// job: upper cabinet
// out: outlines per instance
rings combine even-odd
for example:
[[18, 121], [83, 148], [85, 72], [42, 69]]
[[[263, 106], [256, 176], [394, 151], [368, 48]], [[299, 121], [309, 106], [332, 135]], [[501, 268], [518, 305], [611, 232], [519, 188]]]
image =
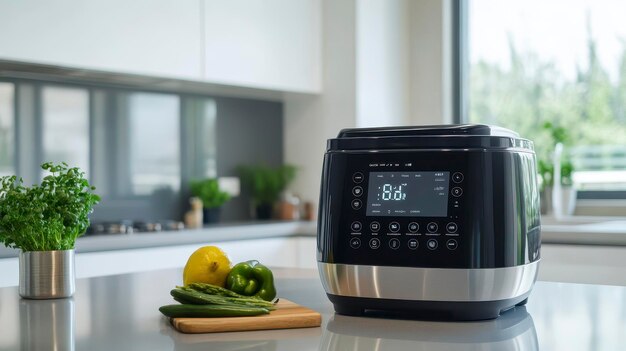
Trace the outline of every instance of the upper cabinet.
[[13, 60], [116, 72], [188, 79], [198, 79], [202, 73], [202, 52], [200, 4], [198, 0], [46, 0], [0, 1], [0, 58]]
[[311, 92], [320, 92], [320, 39], [321, 35], [320, 20], [321, 5], [319, 0], [232, 0], [226, 1], [204, 0], [203, 5], [204, 18], [205, 66], [205, 79], [222, 83], [288, 91]]
[[281, 91], [315, 93], [320, 91], [320, 0], [46, 0], [20, 0], [16, 1], [0, 1], [0, 59], [54, 65], [75, 68], [144, 75]]

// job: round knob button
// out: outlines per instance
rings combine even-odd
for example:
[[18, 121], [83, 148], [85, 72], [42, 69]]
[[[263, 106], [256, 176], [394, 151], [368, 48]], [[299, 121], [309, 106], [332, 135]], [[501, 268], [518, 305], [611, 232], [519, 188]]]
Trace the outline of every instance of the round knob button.
[[456, 172], [452, 175], [452, 179], [454, 183], [461, 183], [464, 179], [464, 177], [462, 173], [460, 172]]
[[354, 237], [356, 238], [351, 238], [349, 243], [351, 248], [356, 249], [357, 249], [361, 246], [361, 242], [360, 238]]
[[412, 233], [416, 233], [419, 229], [419, 224], [415, 222], [410, 222], [408, 226], [408, 231]]
[[451, 222], [446, 225], [446, 231], [449, 233], [456, 233], [458, 229], [457, 224], [453, 222]]
[[362, 203], [361, 200], [357, 199], [353, 199], [351, 205], [354, 210], [358, 210], [362, 207]]
[[397, 250], [400, 246], [400, 240], [396, 238], [394, 238], [389, 241], [389, 247], [394, 250]]
[[355, 222], [352, 222], [351, 227], [352, 231], [356, 232], [360, 232], [362, 228], [362, 226], [361, 222], [357, 221], [353, 221]]
[[361, 183], [364, 179], [364, 177], [363, 173], [359, 172], [357, 172], [352, 175], [353, 182], [357, 183]]
[[410, 239], [407, 244], [408, 244], [409, 249], [414, 250], [418, 248], [419, 244], [418, 240], [416, 239]]
[[430, 222], [429, 224], [428, 222], [427, 228], [428, 232], [433, 233], [435, 233], [438, 229], [438, 225], [434, 222]]
[[458, 246], [458, 244], [457, 240], [453, 239], [451, 239], [446, 242], [446, 247], [450, 250], [456, 250]]
[[352, 190], [353, 195], [356, 197], [360, 197], [361, 196], [363, 192], [363, 188], [360, 186], [355, 186]]
[[380, 240], [377, 238], [373, 238], [369, 240], [369, 245], [371, 249], [378, 249], [380, 246]]
[[426, 246], [427, 246], [429, 250], [433, 250], [437, 249], [438, 245], [438, 244], [437, 240], [433, 239], [429, 239], [431, 240], [428, 240]]
[[456, 197], [460, 197], [463, 193], [463, 190], [459, 187], [455, 187], [451, 189], [451, 194]]
[[375, 221], [370, 223], [370, 227], [371, 231], [376, 232], [378, 232], [380, 229], [380, 223]]
[[400, 226], [398, 222], [391, 222], [389, 225], [389, 230], [392, 232], [398, 232], [400, 228]]

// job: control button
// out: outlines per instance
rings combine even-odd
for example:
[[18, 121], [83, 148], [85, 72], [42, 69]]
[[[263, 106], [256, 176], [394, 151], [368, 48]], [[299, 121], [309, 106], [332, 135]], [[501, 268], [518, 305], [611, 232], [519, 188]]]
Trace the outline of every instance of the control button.
[[363, 173], [359, 172], [357, 172], [353, 174], [352, 178], [355, 183], [361, 183], [364, 179]]
[[361, 196], [363, 192], [363, 188], [359, 186], [355, 186], [352, 190], [353, 195], [357, 197], [359, 197]]
[[400, 228], [400, 226], [398, 222], [391, 222], [389, 225], [389, 230], [392, 232], [398, 232]]
[[428, 232], [433, 233], [435, 233], [438, 229], [438, 225], [434, 222], [430, 222], [429, 224], [428, 222], [427, 228]]
[[452, 179], [454, 183], [461, 183], [464, 179], [463, 173], [457, 172], [452, 175]]
[[456, 197], [460, 197], [461, 196], [463, 192], [461, 188], [459, 187], [453, 187], [451, 191], [452, 195]]
[[380, 229], [380, 223], [375, 221], [370, 223], [370, 227], [371, 231], [376, 232], [378, 232]]
[[362, 228], [362, 226], [361, 222], [357, 221], [353, 221], [351, 225], [351, 228], [353, 232], [360, 232]]
[[417, 232], [419, 228], [419, 224], [415, 222], [410, 222], [408, 226], [408, 231], [412, 233], [416, 233]]
[[438, 245], [438, 244], [437, 240], [433, 239], [431, 239], [427, 241], [427, 245], [428, 249], [433, 250], [437, 249]]
[[457, 224], [453, 222], [451, 222], [446, 225], [446, 231], [449, 233], [456, 233], [456, 232], [458, 229]]
[[371, 249], [378, 249], [380, 246], [380, 240], [377, 238], [373, 238], [369, 240], [369, 245]]
[[362, 206], [362, 204], [361, 200], [357, 199], [353, 199], [355, 200], [352, 200], [352, 204], [351, 204], [353, 209], [355, 210], [359, 210]]
[[389, 247], [394, 250], [397, 250], [400, 246], [400, 240], [396, 238], [394, 238], [389, 241]]
[[458, 244], [457, 240], [453, 239], [449, 239], [446, 243], [446, 247], [450, 250], [454, 250], [457, 249], [458, 245]]
[[352, 238], [351, 237], [350, 243], [350, 247], [352, 247], [354, 249], [358, 249], [360, 247], [361, 243], [361, 242], [360, 238], [356, 237]]
[[418, 248], [419, 244], [419, 243], [417, 239], [411, 239], [408, 241], [408, 245], [409, 249], [414, 250]]

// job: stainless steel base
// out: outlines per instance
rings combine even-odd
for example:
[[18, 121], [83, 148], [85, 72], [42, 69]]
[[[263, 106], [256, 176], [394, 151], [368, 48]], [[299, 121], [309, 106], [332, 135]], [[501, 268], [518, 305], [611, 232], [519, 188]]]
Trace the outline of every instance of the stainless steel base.
[[75, 291], [75, 275], [74, 250], [63, 250], [61, 251], [39, 251], [21, 252], [19, 255], [19, 293], [23, 298], [34, 299], [44, 299], [63, 298], [72, 296]]
[[529, 264], [511, 267], [487, 269], [456, 269], [399, 267], [355, 265], [337, 264], [318, 262], [319, 273], [325, 290], [329, 294], [341, 296], [386, 299], [422, 301], [469, 302], [505, 300], [515, 298], [528, 293], [532, 288], [537, 276], [539, 260]]

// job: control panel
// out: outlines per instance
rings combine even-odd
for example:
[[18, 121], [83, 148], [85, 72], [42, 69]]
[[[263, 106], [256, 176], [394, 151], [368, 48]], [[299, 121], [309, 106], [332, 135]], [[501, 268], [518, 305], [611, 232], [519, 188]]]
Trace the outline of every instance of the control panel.
[[424, 266], [431, 265], [441, 267], [460, 265], [464, 260], [464, 252], [466, 248], [464, 233], [465, 229], [464, 214], [465, 199], [468, 195], [468, 179], [467, 168], [462, 158], [450, 163], [438, 159], [433, 162], [400, 161], [396, 159], [386, 160], [382, 157], [376, 160], [364, 156], [352, 158], [346, 170], [349, 173], [345, 180], [342, 199], [344, 203], [340, 221], [340, 240], [338, 253], [343, 263], [381, 265]]

